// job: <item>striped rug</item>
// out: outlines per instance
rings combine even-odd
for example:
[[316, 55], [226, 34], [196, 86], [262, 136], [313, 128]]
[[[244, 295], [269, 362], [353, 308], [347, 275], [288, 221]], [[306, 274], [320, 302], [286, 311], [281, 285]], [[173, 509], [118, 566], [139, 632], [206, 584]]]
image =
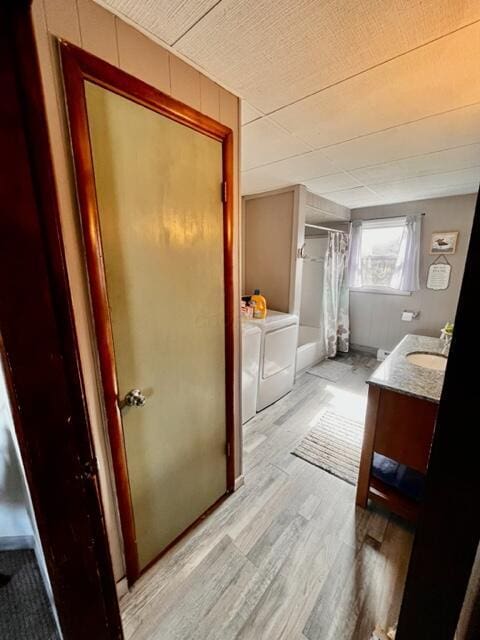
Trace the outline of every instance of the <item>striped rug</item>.
[[351, 484], [356, 485], [358, 474], [363, 434], [363, 423], [343, 416], [328, 410], [321, 418], [319, 422], [300, 442], [292, 452], [292, 454], [342, 479]]

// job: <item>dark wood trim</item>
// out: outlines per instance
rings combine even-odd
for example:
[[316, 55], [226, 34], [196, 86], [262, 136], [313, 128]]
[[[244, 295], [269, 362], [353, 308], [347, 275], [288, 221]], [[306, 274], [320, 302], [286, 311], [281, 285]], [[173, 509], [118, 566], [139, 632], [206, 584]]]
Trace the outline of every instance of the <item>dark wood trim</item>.
[[84, 52], [63, 42], [61, 47], [63, 72], [74, 158], [79, 206], [81, 215], [90, 291], [102, 379], [110, 443], [115, 471], [115, 477], [124, 546], [127, 574], [129, 581], [139, 576], [139, 571], [135, 530], [120, 411], [117, 400], [118, 394], [113, 342], [101, 245], [96, 196], [94, 172], [91, 154], [84, 86], [84, 77], [78, 58]]
[[397, 640], [453, 640], [480, 537], [480, 517], [479, 498], [480, 492], [478, 418], [478, 375], [475, 371], [476, 344], [475, 337], [478, 333], [478, 284], [480, 280], [480, 198], [478, 198], [455, 324], [455, 329], [448, 362], [427, 475], [426, 494], [415, 537], [398, 625]]
[[[177, 100], [135, 77], [76, 46], [59, 38], [59, 43], [66, 86], [70, 83], [70, 72], [77, 76], [77, 84], [88, 80], [113, 92], [136, 102], [158, 113], [218, 140], [223, 141], [232, 133], [231, 129], [202, 113]], [[65, 72], [65, 64], [69, 65]]]
[[106, 410], [126, 559], [128, 581], [131, 585], [140, 575], [135, 531], [135, 527], [121, 417], [119, 407], [113, 342], [103, 260], [93, 165], [91, 151], [84, 85], [85, 81], [90, 81], [223, 143], [223, 177], [227, 185], [227, 197], [223, 205], [224, 219], [225, 336], [227, 476], [227, 493], [234, 490], [234, 416], [233, 393], [234, 366], [233, 305], [233, 133], [229, 128], [172, 98], [100, 59], [64, 41], [60, 41], [60, 47], [75, 166], [78, 197], [83, 231], [93, 313]]
[[368, 498], [392, 512], [413, 523], [417, 523], [418, 513], [420, 505], [380, 480], [372, 476], [369, 485]]
[[94, 459], [93, 444], [88, 418], [63, 247], [40, 73], [28, 2], [6, 2], [0, 4], [0, 80], [2, 88], [0, 142], [0, 200], [2, 207], [0, 238], [0, 266], [3, 276], [0, 291], [0, 324], [6, 373], [17, 435], [48, 569], [60, 624], [65, 638], [73, 640], [87, 637], [112, 640], [123, 636]]
[[377, 419], [377, 415], [380, 397], [380, 388], [373, 385], [369, 385], [368, 392], [368, 398], [364, 431], [356, 494], [356, 504], [363, 508], [367, 508], [372, 462]]
[[226, 129], [223, 141], [223, 175], [226, 182], [226, 196], [223, 207], [224, 219], [224, 271], [225, 293], [225, 351], [226, 359], [225, 366], [226, 377], [225, 381], [226, 421], [227, 462], [227, 492], [232, 493], [235, 487], [235, 441], [234, 408], [235, 365], [234, 358], [234, 282], [233, 259], [234, 233], [234, 146], [233, 133], [230, 129]]

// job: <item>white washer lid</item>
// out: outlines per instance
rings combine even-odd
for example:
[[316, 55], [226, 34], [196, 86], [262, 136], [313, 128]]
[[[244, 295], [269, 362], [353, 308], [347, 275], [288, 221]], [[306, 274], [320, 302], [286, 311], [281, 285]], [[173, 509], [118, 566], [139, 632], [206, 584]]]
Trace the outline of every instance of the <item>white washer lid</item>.
[[254, 334], [261, 333], [261, 328], [255, 325], [254, 321], [247, 320], [243, 320], [242, 319], [241, 324], [242, 335], [250, 335]]
[[269, 331], [273, 329], [294, 324], [298, 324], [298, 316], [294, 314], [286, 313], [273, 310], [268, 310], [266, 318], [261, 320], [253, 320], [254, 323], [261, 328], [263, 332]]

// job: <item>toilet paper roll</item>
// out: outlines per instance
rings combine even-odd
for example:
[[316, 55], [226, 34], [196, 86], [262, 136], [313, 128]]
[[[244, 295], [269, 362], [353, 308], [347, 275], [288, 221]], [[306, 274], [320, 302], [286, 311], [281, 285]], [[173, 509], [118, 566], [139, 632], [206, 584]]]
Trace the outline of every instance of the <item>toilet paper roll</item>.
[[403, 311], [401, 318], [404, 321], [412, 321], [414, 317], [414, 312], [408, 311]]

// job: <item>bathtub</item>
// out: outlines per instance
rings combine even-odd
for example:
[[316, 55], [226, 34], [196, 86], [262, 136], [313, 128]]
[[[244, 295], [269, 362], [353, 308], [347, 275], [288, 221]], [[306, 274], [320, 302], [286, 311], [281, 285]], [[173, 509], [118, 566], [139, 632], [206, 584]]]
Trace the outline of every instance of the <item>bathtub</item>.
[[322, 330], [317, 327], [312, 327], [305, 325], [300, 325], [297, 351], [296, 358], [296, 372], [298, 373], [310, 367], [324, 359], [326, 356], [325, 346], [322, 337]]

